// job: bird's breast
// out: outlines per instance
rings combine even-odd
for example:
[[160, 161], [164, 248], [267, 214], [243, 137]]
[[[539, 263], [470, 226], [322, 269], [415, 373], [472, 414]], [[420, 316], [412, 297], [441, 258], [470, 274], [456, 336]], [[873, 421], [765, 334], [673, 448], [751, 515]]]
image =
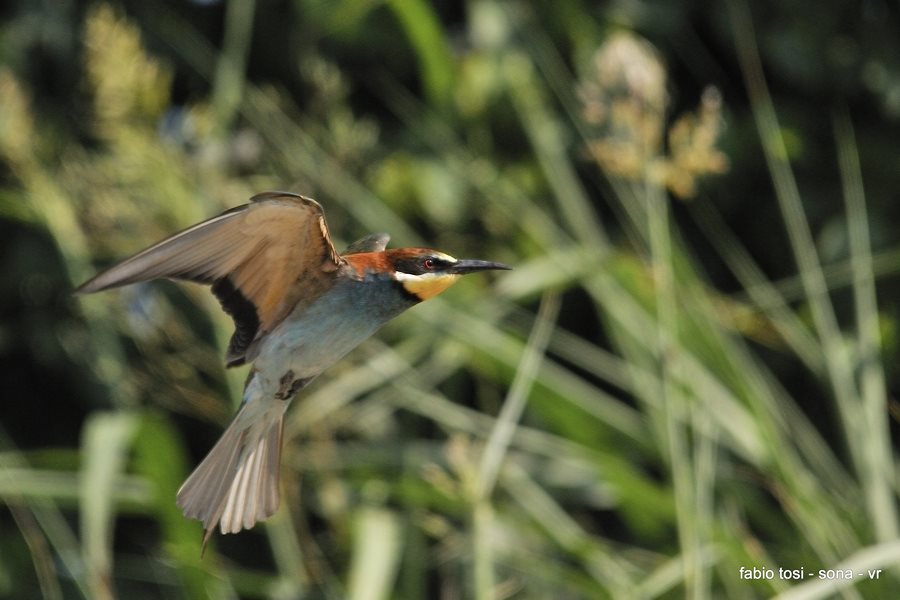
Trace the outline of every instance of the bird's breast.
[[369, 337], [389, 320], [415, 303], [395, 289], [396, 283], [386, 278], [370, 276], [361, 280], [346, 278], [340, 279], [322, 296], [310, 303], [302, 303], [268, 334], [261, 341], [254, 368], [266, 393], [278, 394], [281, 380], [289, 370], [295, 379], [306, 379], [315, 377]]

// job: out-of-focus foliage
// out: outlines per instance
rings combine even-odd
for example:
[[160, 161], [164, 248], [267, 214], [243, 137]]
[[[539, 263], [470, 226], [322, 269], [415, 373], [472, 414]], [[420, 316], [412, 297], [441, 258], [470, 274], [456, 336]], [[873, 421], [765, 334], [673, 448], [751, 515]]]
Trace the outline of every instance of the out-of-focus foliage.
[[620, 32], [612, 35], [595, 53], [592, 68], [584, 78], [579, 88], [583, 120], [598, 131], [589, 137], [588, 152], [607, 176], [642, 182], [648, 180], [668, 188], [677, 197], [686, 198], [696, 195], [696, 180], [704, 175], [722, 173], [727, 170], [727, 158], [716, 146], [723, 127], [721, 94], [714, 88], [705, 89], [697, 114], [680, 115], [668, 130], [669, 156], [662, 156], [668, 102], [664, 67], [652, 46], [630, 34]]
[[[300, 1], [279, 4], [231, 2], [12, 3], [0, 11], [0, 351], [4, 397], [0, 434], [0, 597], [529, 598], [879, 598], [900, 587], [895, 435], [898, 344], [896, 193], [900, 75], [897, 7], [873, 2], [857, 7], [804, 3], [554, 3], [478, 0], [469, 3]], [[514, 264], [512, 272], [468, 279], [392, 323], [295, 400], [285, 432], [282, 510], [254, 531], [217, 538], [201, 559], [199, 523], [184, 520], [173, 500], [179, 484], [216, 439], [239, 399], [246, 369], [225, 370], [221, 356], [232, 326], [203, 287], [154, 282], [78, 299], [69, 290], [103, 266], [266, 189], [291, 189], [320, 199], [338, 244], [372, 231], [389, 231], [395, 245], [423, 245]], [[772, 569], [772, 577], [742, 578], [742, 569]]]

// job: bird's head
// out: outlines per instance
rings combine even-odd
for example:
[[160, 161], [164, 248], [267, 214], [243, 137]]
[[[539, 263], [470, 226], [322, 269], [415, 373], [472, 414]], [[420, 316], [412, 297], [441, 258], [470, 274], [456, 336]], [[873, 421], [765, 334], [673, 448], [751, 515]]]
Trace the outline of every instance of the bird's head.
[[494, 262], [470, 259], [458, 259], [436, 250], [424, 248], [401, 248], [388, 250], [384, 254], [392, 273], [392, 277], [403, 286], [406, 291], [420, 300], [426, 300], [444, 291], [456, 282], [461, 275], [486, 270], [510, 270], [510, 266]]

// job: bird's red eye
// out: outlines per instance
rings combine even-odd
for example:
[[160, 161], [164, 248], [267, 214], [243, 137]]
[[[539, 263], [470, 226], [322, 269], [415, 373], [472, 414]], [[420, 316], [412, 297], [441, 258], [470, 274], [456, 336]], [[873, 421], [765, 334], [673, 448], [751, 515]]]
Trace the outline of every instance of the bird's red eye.
[[422, 263], [425, 269], [432, 270], [435, 268], [435, 262], [432, 258], [427, 258]]

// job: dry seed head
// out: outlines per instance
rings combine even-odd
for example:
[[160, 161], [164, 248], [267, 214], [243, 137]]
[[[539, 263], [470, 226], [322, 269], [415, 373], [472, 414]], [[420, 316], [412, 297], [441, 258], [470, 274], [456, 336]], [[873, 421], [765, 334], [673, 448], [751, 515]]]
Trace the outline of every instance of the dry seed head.
[[611, 175], [631, 179], [642, 179], [660, 152], [667, 96], [665, 90], [665, 70], [656, 50], [647, 42], [627, 32], [618, 32], [610, 37], [595, 53], [589, 71], [580, 83], [578, 92], [583, 106], [582, 115], [586, 122], [597, 128], [597, 136], [589, 142], [588, 149], [592, 157], [602, 169]]

